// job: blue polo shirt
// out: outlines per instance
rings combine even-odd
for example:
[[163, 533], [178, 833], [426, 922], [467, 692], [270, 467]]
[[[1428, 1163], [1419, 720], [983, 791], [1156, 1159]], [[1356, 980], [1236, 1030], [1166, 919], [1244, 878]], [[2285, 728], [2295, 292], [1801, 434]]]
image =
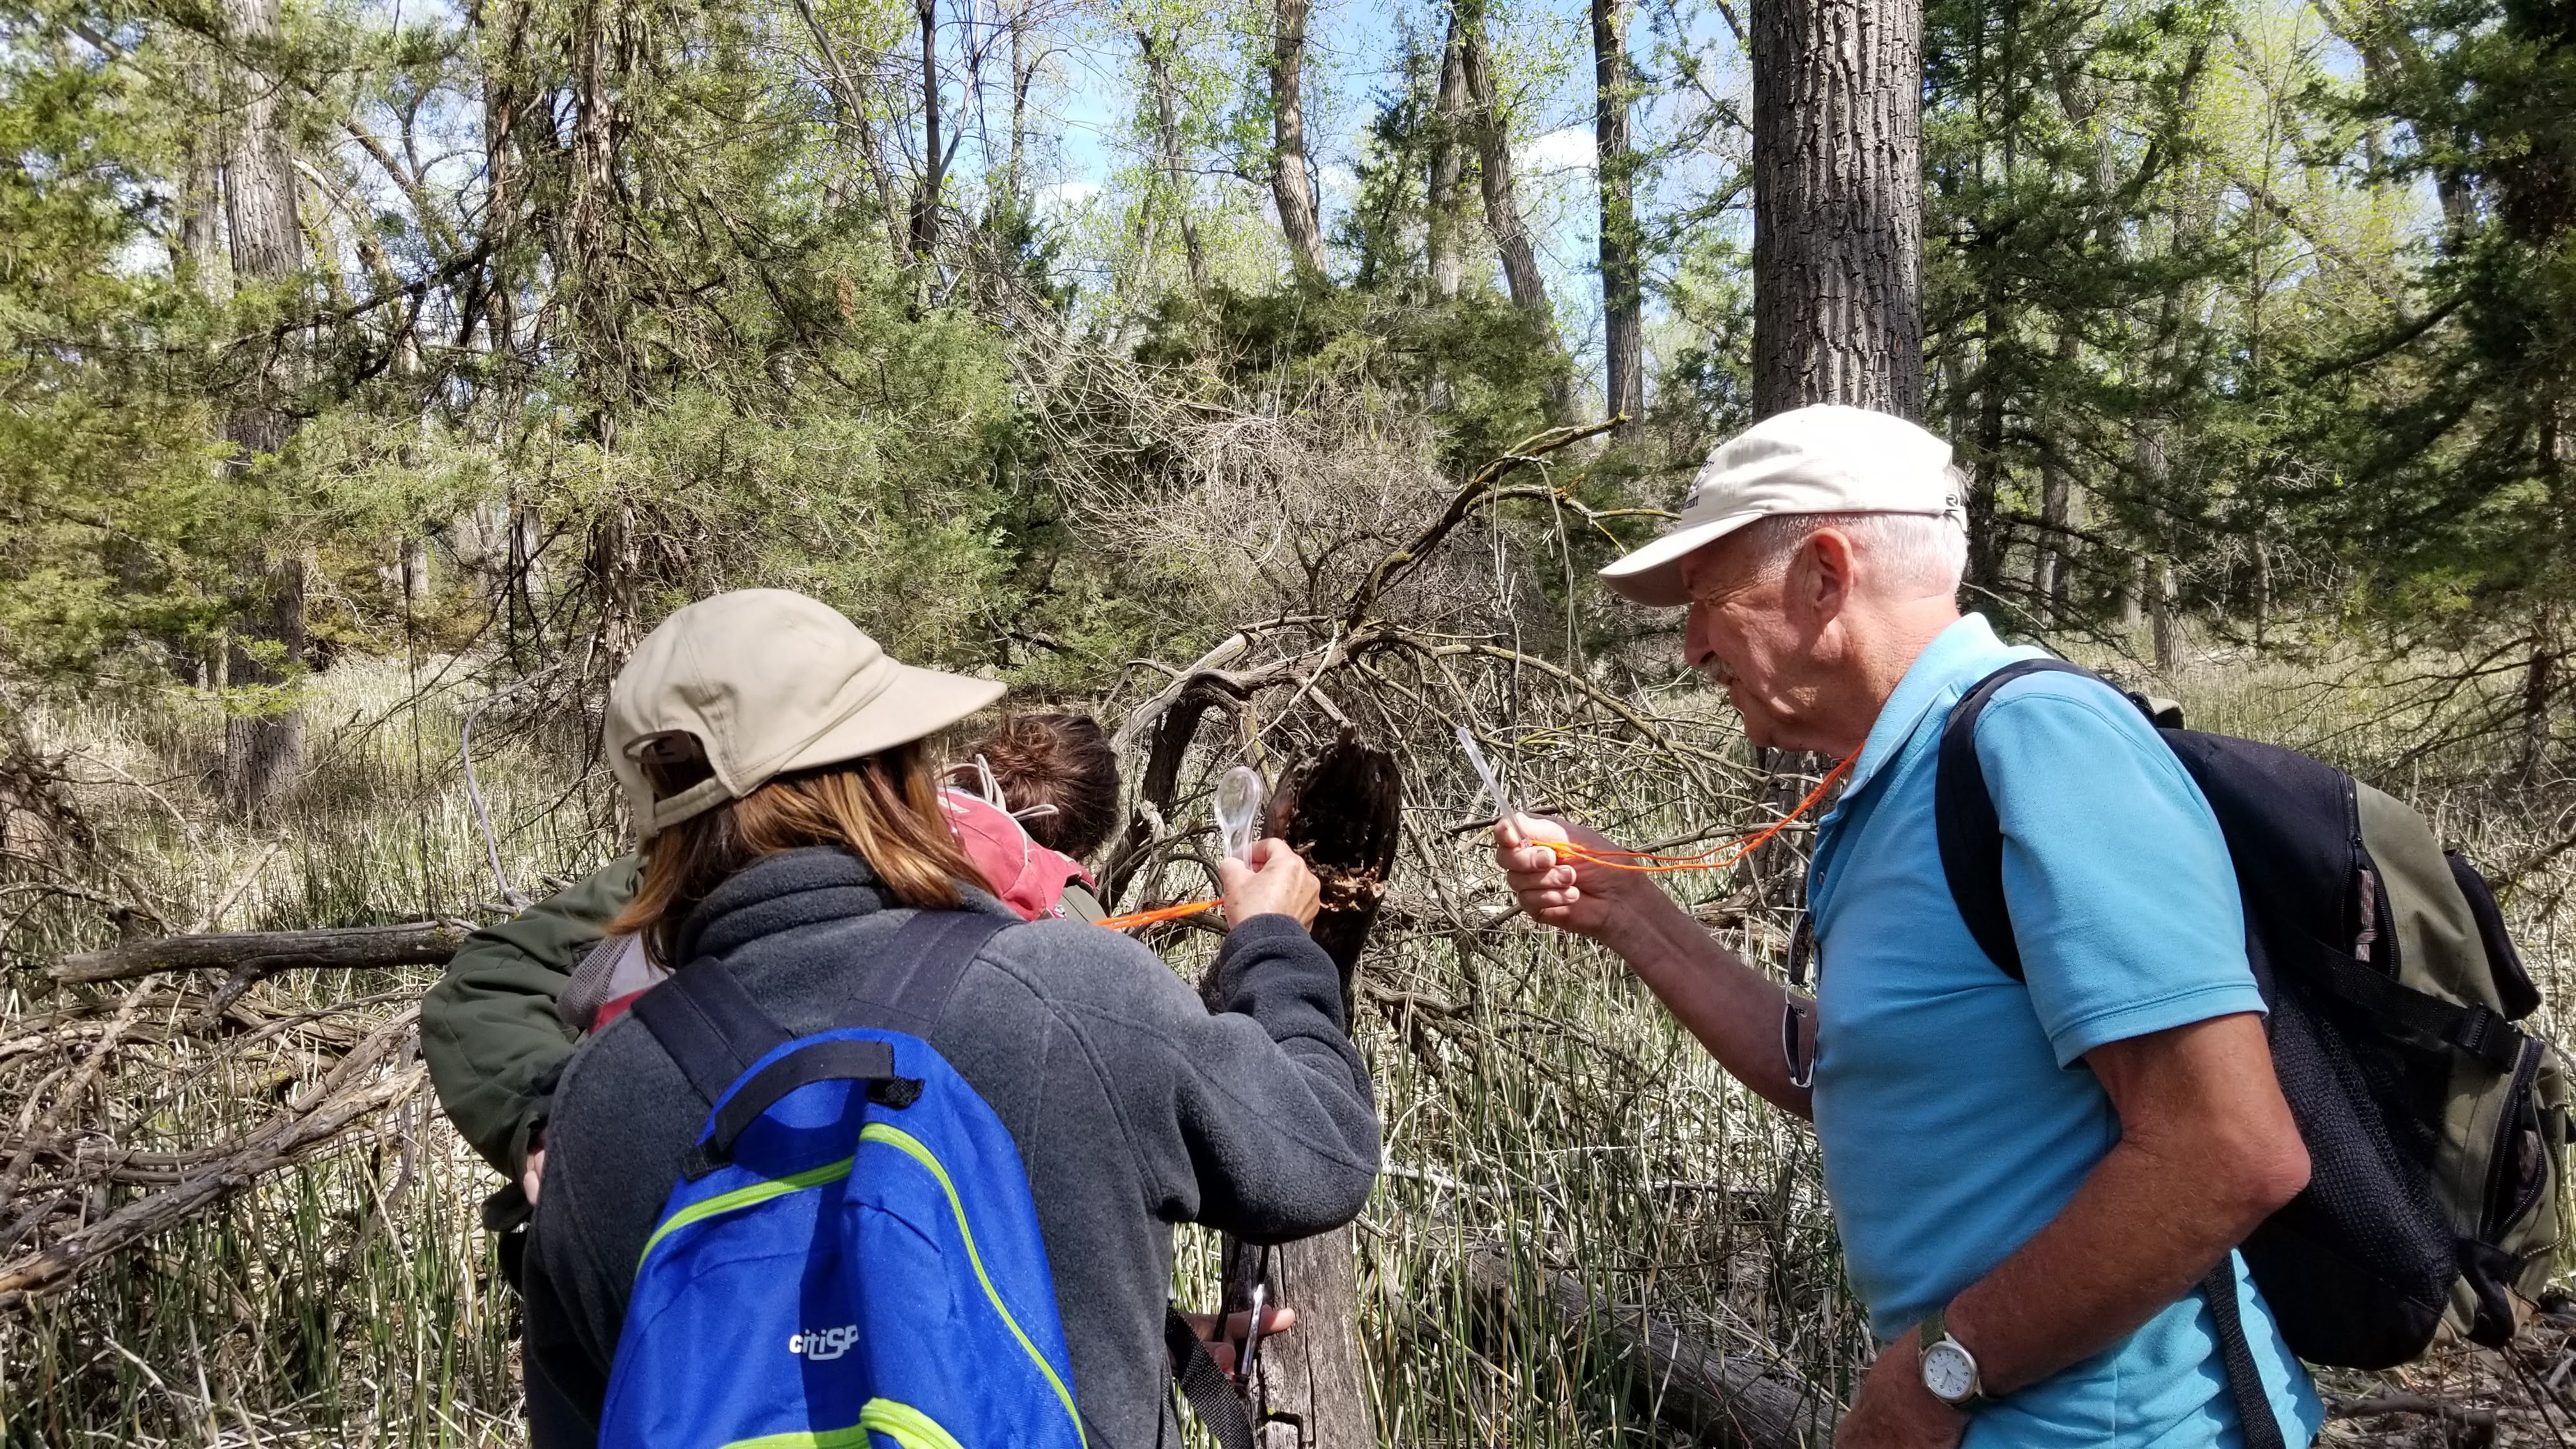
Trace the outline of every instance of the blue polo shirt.
[[[1973, 614], [1944, 631], [1912, 665], [1871, 730], [1838, 806], [1821, 822], [1810, 889], [1820, 958], [1814, 1120], [1851, 1281], [1882, 1341], [1900, 1335], [1992, 1269], [2057, 1214], [2120, 1135], [2115, 1109], [2081, 1057], [2106, 1043], [2263, 1007], [2244, 954], [2241, 907], [2224, 840], [2199, 789], [2134, 707], [2094, 682], [2057, 672], [2027, 676], [2000, 689], [1979, 721], [1976, 743], [2005, 836], [2004, 884], [2028, 985], [2013, 982], [1974, 943], [1944, 881], [1933, 814], [1938, 741], [1952, 705], [1986, 673], [2041, 651], [2006, 646]], [[2233, 1445], [2240, 1442], [2207, 1308], [2196, 1293], [2164, 1310], [2120, 1344], [1978, 1413], [1966, 1437], [1969, 1449]], [[2311, 1439], [2324, 1415], [2307, 1377], [2281, 1339], [2237, 1258], [2242, 1321], [2291, 1445]]]

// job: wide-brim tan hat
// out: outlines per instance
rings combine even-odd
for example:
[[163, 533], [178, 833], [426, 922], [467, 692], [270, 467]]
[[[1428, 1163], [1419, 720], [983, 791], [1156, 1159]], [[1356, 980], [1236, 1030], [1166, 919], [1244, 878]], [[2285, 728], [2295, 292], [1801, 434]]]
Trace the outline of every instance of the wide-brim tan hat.
[[1657, 608], [1689, 603], [1681, 575], [1681, 560], [1718, 539], [1767, 516], [1826, 513], [1901, 513], [1951, 517], [1965, 528], [1965, 500], [1951, 467], [1951, 445], [1902, 417], [1862, 408], [1825, 404], [1794, 409], [1765, 419], [1714, 449], [1689, 486], [1678, 517], [1663, 535], [1598, 571], [1607, 586], [1626, 599]]
[[[1006, 691], [1003, 683], [903, 665], [839, 612], [813, 598], [787, 590], [753, 589], [714, 596], [674, 611], [642, 641], [612, 684], [605, 726], [606, 751], [644, 839], [730, 799], [740, 799], [782, 773], [859, 759], [929, 735], [992, 704]], [[648, 757], [684, 758], [691, 749], [704, 757], [713, 777], [669, 798], [656, 798], [641, 766]]]

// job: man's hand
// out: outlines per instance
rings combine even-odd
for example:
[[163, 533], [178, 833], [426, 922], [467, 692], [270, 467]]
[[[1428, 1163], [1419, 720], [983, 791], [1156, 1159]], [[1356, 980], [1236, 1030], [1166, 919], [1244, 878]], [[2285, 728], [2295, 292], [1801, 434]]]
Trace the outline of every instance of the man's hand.
[[1295, 918], [1302, 927], [1312, 927], [1320, 905], [1320, 885], [1313, 873], [1283, 839], [1265, 838], [1252, 844], [1249, 864], [1228, 857], [1218, 863], [1225, 915], [1229, 928], [1263, 914], [1284, 914]]
[[1921, 1379], [1917, 1332], [1911, 1330], [1883, 1349], [1867, 1374], [1849, 1413], [1842, 1420], [1835, 1436], [1835, 1449], [1953, 1449], [1964, 1435], [1969, 1417], [1933, 1395]]
[[524, 1159], [520, 1182], [527, 1201], [532, 1208], [539, 1199], [545, 1154], [543, 1127], [532, 1130]]
[[[1183, 1315], [1198, 1338], [1208, 1346], [1210, 1355], [1220, 1370], [1230, 1376], [1234, 1373], [1238, 1350], [1248, 1334], [1251, 1316], [1248, 1311], [1231, 1315], [1226, 1322], [1223, 1337], [1218, 1336], [1217, 1315], [1208, 1313]], [[1271, 1304], [1262, 1309], [1262, 1336], [1265, 1341], [1294, 1327], [1297, 1318], [1294, 1309]]]
[[1495, 822], [1495, 857], [1523, 910], [1536, 921], [1578, 934], [1597, 937], [1626, 914], [1621, 897], [1637, 889], [1638, 877], [1569, 856], [1561, 858], [1548, 847], [1553, 842], [1571, 842], [1599, 855], [1618, 856], [1623, 850], [1589, 828], [1556, 820], [1515, 814]]

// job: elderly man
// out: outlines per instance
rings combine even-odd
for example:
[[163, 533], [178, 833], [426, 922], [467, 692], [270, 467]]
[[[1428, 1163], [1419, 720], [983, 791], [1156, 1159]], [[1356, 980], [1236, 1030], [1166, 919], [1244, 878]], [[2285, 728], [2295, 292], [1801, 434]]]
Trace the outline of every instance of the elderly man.
[[[1951, 706], [1982, 677], [2037, 650], [2011, 648], [1954, 603], [1967, 549], [1961, 492], [1946, 444], [1895, 416], [1821, 405], [1768, 418], [1713, 453], [1668, 534], [1602, 571], [1610, 588], [1642, 605], [1687, 608], [1687, 660], [1727, 690], [1754, 744], [1852, 758], [1844, 794], [1819, 828], [1809, 893], [1820, 972], [1812, 1006], [1714, 942], [1652, 879], [1550, 850], [1560, 840], [1615, 859], [1620, 849], [1580, 825], [1516, 816], [1497, 825], [1497, 857], [1531, 917], [1599, 941], [1620, 956], [1730, 1072], [1773, 1103], [1814, 1122], [1852, 1281], [1884, 1346], [1839, 1431], [1843, 1446], [2303, 1445], [2323, 1412], [2231, 1246], [2306, 1183], [2308, 1158], [2273, 1074], [2229, 856], [2207, 802], [2149, 726], [2125, 700], [2084, 677], [2044, 672], [2005, 684], [1976, 725], [1976, 747], [2006, 835], [2005, 887], [2027, 983], [2014, 981], [1978, 948], [1947, 890], [1934, 831], [1934, 750]], [[2274, 1423], [2246, 1425], [2223, 1368], [2221, 1313], [2240, 1323]], [[2236, 1290], [2215, 1310], [2201, 1283], [2223, 1261]]]

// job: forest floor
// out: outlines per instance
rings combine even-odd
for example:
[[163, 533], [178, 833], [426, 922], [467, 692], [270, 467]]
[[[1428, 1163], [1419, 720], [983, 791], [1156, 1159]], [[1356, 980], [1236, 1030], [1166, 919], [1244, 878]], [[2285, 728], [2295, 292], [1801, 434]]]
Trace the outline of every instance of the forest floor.
[[[37, 738], [71, 781], [52, 827], [65, 868], [14, 889], [84, 908], [17, 917], [0, 1010], [0, 1444], [495, 1445], [516, 1439], [515, 1308], [475, 1209], [498, 1182], [440, 1120], [410, 1039], [409, 1012], [434, 970], [284, 973], [229, 994], [209, 972], [65, 989], [41, 973], [60, 951], [132, 934], [494, 917], [503, 886], [533, 894], [602, 860], [614, 849], [605, 791], [582, 774], [581, 723], [491, 713], [475, 725], [475, 778], [494, 825], [499, 883], [458, 758], [464, 710], [419, 667], [352, 663], [324, 676], [312, 714], [314, 769], [288, 816], [259, 827], [225, 821], [202, 787], [223, 723], [210, 707], [182, 701], [34, 716]], [[1363, 1341], [1388, 1444], [1655, 1445], [1681, 1442], [1629, 1364], [1574, 1322], [1503, 1333], [1480, 1307], [1469, 1258], [1497, 1250], [1523, 1271], [1553, 1270], [1600, 1301], [1642, 1307], [1706, 1345], [1763, 1360], [1826, 1411], [1849, 1396], [1869, 1341], [1844, 1284], [1811, 1136], [1735, 1087], [1626, 975], [1594, 950], [1512, 920], [1471, 831], [1472, 786], [1409, 764], [1408, 847], [1364, 975], [1357, 1032], [1377, 1078], [1389, 1168], [1361, 1223]], [[2477, 744], [2423, 751], [2426, 713], [2342, 668], [2215, 652], [2168, 685], [2206, 726], [2306, 746], [2410, 797], [2491, 867], [2520, 863], [2506, 901], [2551, 1001], [2540, 1027], [2565, 1041], [2576, 978], [2576, 854], [2546, 852], [2576, 794], [2563, 779], [2497, 788]], [[2562, 1444], [2576, 1431], [2576, 1318], [2543, 1320], [2508, 1353], [2452, 1349], [2391, 1375], [2321, 1374], [2333, 1443]], [[1564, 763], [1549, 787], [1639, 838], [1679, 836], [1748, 799], [1690, 799], [1608, 757]], [[1756, 960], [1779, 959], [1783, 867], [1759, 862], [1693, 890], [1703, 917]], [[259, 1139], [288, 1144], [262, 1172], [125, 1241], [107, 1230], [185, 1191]], [[1703, 708], [1658, 717], [1680, 748], [1744, 754], [1730, 722]], [[12, 1288], [48, 1254], [106, 1242], [77, 1272], [20, 1297]], [[1184, 1235], [1183, 1293], [1209, 1296], [1214, 1244]], [[1193, 977], [1212, 938], [1178, 931], [1159, 944]], [[347, 1128], [307, 1142], [295, 1130], [363, 1094]], [[1803, 789], [1791, 769], [1750, 798]]]

